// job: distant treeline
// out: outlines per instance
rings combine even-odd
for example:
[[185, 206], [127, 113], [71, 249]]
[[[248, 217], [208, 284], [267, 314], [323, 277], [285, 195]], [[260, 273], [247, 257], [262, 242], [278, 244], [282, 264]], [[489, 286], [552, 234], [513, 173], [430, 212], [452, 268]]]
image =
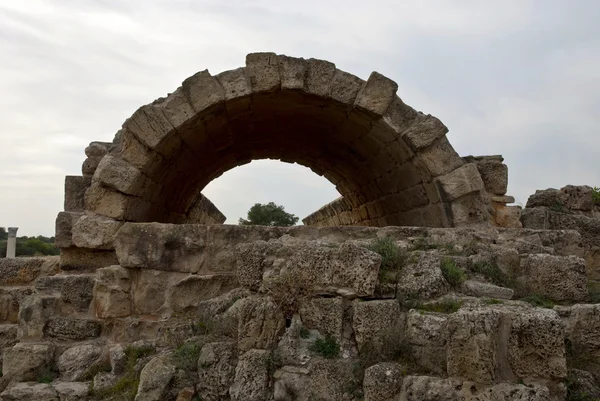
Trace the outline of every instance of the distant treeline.
[[[55, 237], [46, 237], [41, 235], [36, 237], [29, 237], [25, 236], [17, 237], [16, 246], [16, 256], [32, 256], [55, 255], [60, 255], [60, 250], [55, 245]], [[0, 227], [0, 258], [6, 257], [6, 252], [8, 233], [4, 227]]]

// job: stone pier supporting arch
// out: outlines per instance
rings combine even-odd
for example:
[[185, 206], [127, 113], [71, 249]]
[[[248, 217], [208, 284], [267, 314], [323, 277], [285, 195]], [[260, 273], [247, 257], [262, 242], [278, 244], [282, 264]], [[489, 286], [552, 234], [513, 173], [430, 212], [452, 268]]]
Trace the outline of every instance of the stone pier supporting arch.
[[307, 225], [362, 225], [373, 226], [402, 225], [448, 227], [488, 223], [489, 215], [483, 182], [476, 165], [458, 156], [446, 138], [447, 128], [438, 118], [415, 111], [398, 97], [396, 83], [374, 71], [367, 81], [336, 68], [334, 64], [323, 60], [295, 58], [271, 53], [255, 53], [247, 55], [245, 67], [212, 75], [206, 69], [190, 77], [172, 93], [138, 109], [123, 125], [112, 144], [103, 144], [105, 152], [89, 150], [87, 164], [88, 178], [70, 179], [84, 197], [77, 202], [83, 211], [121, 221], [187, 223], [197, 222], [220, 223], [225, 218], [200, 192], [207, 184], [228, 170], [256, 159], [272, 158], [303, 165], [332, 182], [340, 193], [340, 198], [304, 219]]

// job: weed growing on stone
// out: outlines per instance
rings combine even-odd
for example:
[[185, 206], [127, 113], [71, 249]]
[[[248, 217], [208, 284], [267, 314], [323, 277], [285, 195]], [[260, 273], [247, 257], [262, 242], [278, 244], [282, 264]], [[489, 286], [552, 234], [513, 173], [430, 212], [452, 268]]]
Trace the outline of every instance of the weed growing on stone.
[[418, 305], [417, 309], [422, 311], [442, 313], [448, 314], [453, 313], [457, 311], [462, 307], [463, 303], [464, 302], [456, 300], [450, 299], [446, 299], [448, 300], [443, 300], [438, 302]]
[[176, 367], [183, 370], [188, 371], [196, 370], [199, 356], [200, 355], [201, 347], [199, 344], [189, 342], [183, 344], [177, 348], [174, 352], [173, 357], [173, 361]]
[[302, 271], [294, 270], [270, 278], [264, 281], [264, 283], [268, 293], [284, 315], [287, 318], [291, 319], [298, 310], [302, 300], [311, 295], [311, 291], [302, 284], [310, 281], [302, 277]]
[[373, 240], [368, 249], [382, 256], [382, 260], [379, 273], [379, 281], [382, 283], [397, 283], [399, 273], [406, 262], [407, 256], [405, 251], [398, 247], [391, 237], [384, 237]]
[[492, 305], [499, 304], [503, 304], [503, 301], [497, 299], [491, 298], [493, 299], [485, 299], [484, 302], [485, 304]]
[[299, 330], [298, 333], [299, 337], [305, 339], [309, 338], [310, 336], [310, 332], [306, 327], [302, 326]]
[[102, 361], [102, 362], [92, 365], [88, 371], [83, 375], [82, 380], [85, 381], [93, 380], [93, 379], [98, 373], [103, 372], [110, 372], [112, 369], [109, 361], [107, 360]]
[[595, 205], [600, 205], [600, 187], [593, 187], [592, 192], [592, 198]]
[[443, 258], [440, 263], [440, 267], [442, 271], [444, 277], [449, 284], [454, 287], [457, 287], [465, 281], [466, 277], [463, 271], [456, 264], [456, 262], [448, 258]]
[[565, 211], [564, 205], [560, 202], [556, 201], [554, 205], [550, 206], [550, 209], [553, 211], [561, 213], [564, 213]]
[[424, 237], [419, 237], [413, 242], [411, 250], [419, 250], [424, 251], [441, 248], [440, 247], [440, 245], [427, 242]]
[[192, 322], [192, 333], [195, 335], [207, 336], [209, 335], [234, 339], [237, 339], [237, 321], [233, 318], [212, 316], [207, 313], [203, 313], [196, 320]]
[[500, 269], [496, 262], [492, 261], [478, 261], [473, 264], [471, 270], [475, 273], [477, 273], [482, 275], [496, 285], [509, 288], [513, 286], [513, 283], [510, 277]]
[[600, 282], [589, 281], [588, 284], [589, 302], [592, 303], [597, 304], [595, 303], [600, 303]]
[[338, 357], [340, 352], [340, 347], [335, 338], [329, 336], [324, 338], [318, 338], [312, 346], [311, 346], [310, 350], [323, 356], [324, 358], [331, 359]]
[[53, 381], [57, 376], [56, 372], [54, 372], [50, 367], [46, 366], [43, 366], [38, 372], [36, 377], [36, 381], [39, 383], [49, 383]]
[[527, 296], [520, 299], [522, 301], [527, 302], [533, 306], [551, 309], [553, 308], [555, 304], [554, 303], [551, 299], [543, 295], [537, 294], [533, 294], [528, 296]]

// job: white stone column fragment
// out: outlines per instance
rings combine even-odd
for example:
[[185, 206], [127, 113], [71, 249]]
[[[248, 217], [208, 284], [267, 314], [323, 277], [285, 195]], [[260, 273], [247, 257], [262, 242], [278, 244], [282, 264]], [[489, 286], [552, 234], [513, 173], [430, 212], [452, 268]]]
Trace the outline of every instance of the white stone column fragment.
[[16, 227], [8, 227], [8, 236], [7, 245], [6, 258], [15, 258], [16, 252], [16, 236], [18, 228]]

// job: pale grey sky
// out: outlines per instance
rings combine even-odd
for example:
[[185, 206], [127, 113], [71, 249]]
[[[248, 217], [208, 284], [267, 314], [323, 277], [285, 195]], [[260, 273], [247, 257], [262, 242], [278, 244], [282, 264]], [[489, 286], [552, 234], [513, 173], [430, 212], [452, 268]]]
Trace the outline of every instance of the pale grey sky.
[[[523, 203], [537, 189], [575, 184], [600, 185], [600, 23], [600, 2], [593, 0], [468, 0], [360, 1], [189, 0], [1, 0], [0, 5], [0, 133], [0, 226], [20, 226], [19, 235], [53, 235], [55, 215], [62, 209], [64, 175], [79, 175], [86, 145], [93, 140], [110, 141], [123, 122], [140, 106], [176, 89], [185, 78], [207, 67], [213, 74], [243, 65], [247, 52], [270, 51], [301, 57], [324, 58], [365, 80], [373, 69], [397, 81], [400, 95], [412, 107], [440, 118], [450, 128], [449, 139], [460, 155], [503, 154], [509, 167], [509, 193]], [[301, 166], [262, 161], [229, 171], [209, 185], [204, 193], [235, 223], [254, 202], [276, 201], [301, 218], [338, 196], [332, 185]]]

